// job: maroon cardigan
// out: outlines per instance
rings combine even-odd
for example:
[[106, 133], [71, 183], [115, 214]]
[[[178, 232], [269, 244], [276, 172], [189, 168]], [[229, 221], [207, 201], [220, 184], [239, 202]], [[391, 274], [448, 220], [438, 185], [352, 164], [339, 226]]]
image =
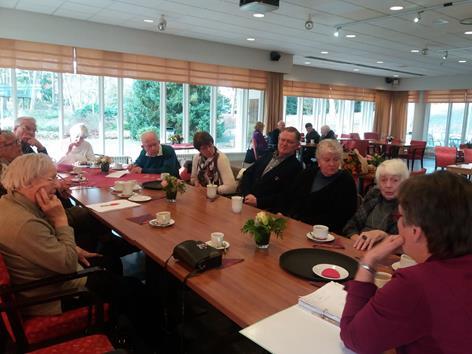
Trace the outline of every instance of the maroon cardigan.
[[397, 347], [397, 353], [422, 354], [457, 354], [472, 353], [472, 254], [460, 257], [442, 260], [431, 257], [424, 263], [396, 271], [391, 281], [381, 289], [377, 290], [375, 284], [351, 280], [346, 286], [348, 293], [346, 303], [341, 321], [341, 337], [347, 347], [361, 354], [378, 353]]

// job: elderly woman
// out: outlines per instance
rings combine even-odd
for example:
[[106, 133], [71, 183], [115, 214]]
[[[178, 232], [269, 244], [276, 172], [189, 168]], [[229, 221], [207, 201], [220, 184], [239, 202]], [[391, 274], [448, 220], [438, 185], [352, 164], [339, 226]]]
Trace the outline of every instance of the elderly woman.
[[293, 182], [293, 187], [287, 194], [284, 199], [284, 204], [281, 208], [285, 214], [304, 222], [312, 225], [321, 224], [328, 226], [332, 232], [339, 233], [346, 222], [354, 213], [356, 209], [357, 197], [355, 182], [349, 173], [340, 169], [342, 161], [342, 155], [343, 151], [341, 145], [335, 140], [327, 139], [322, 141], [318, 144], [316, 155], [318, 165], [311, 169], [304, 170]]
[[82, 162], [94, 160], [94, 154], [93, 149], [90, 143], [84, 140], [88, 137], [88, 128], [82, 123], [80, 123], [75, 125], [70, 128], [70, 137], [71, 143], [69, 144], [67, 153], [57, 162], [63, 164], [73, 164], [76, 162]]
[[258, 160], [263, 155], [267, 152], [268, 146], [266, 141], [263, 135], [264, 124], [261, 122], [257, 122], [255, 125], [252, 140], [252, 146], [254, 153], [255, 160]]
[[192, 164], [191, 183], [196, 186], [206, 186], [209, 184], [214, 184], [218, 186], [217, 190], [219, 194], [231, 194], [235, 192], [237, 185], [228, 159], [226, 155], [218, 150], [214, 145], [214, 141], [211, 135], [207, 132], [197, 132], [194, 136], [193, 145], [200, 152], [194, 156]]
[[[90, 253], [78, 247], [74, 239], [74, 229], [69, 226], [65, 211], [60, 201], [55, 195], [57, 183], [56, 176], [56, 169], [50, 157], [44, 154], [27, 154], [18, 157], [11, 162], [2, 178], [2, 184], [8, 192], [0, 200], [0, 249], [10, 274], [13, 285], [20, 284], [56, 275], [72, 273], [82, 269], [81, 265], [88, 266], [92, 263], [106, 265], [106, 257], [100, 257], [95, 253]], [[23, 292], [21, 298], [53, 294], [59, 291], [84, 286], [93, 290], [120, 312], [127, 312], [132, 320], [137, 317], [137, 305], [132, 309], [127, 307], [126, 302], [140, 302], [135, 299], [135, 291], [142, 296], [142, 285], [137, 279], [121, 277], [110, 272], [98, 272], [86, 277]], [[25, 315], [58, 315], [67, 305], [58, 300], [38, 305], [24, 308]]]
[[[472, 303], [471, 299], [472, 287], [472, 184], [461, 177], [444, 171], [428, 175], [416, 176], [405, 181], [400, 188], [398, 195], [399, 206], [398, 223], [399, 234], [388, 238], [365, 254], [361, 260], [355, 280], [347, 283], [347, 298], [340, 325], [342, 339], [347, 347], [358, 353], [380, 353], [395, 347], [398, 353], [470, 353], [472, 347], [471, 326]], [[380, 289], [373, 284], [377, 266], [400, 247], [416, 261], [417, 265], [397, 270], [390, 282]]]
[[385, 238], [388, 235], [398, 234], [396, 222], [394, 215], [397, 211], [398, 206], [397, 197], [398, 191], [401, 183], [409, 177], [409, 172], [405, 163], [399, 159], [385, 160], [376, 170], [376, 179], [377, 187], [368, 192], [362, 204], [354, 215], [345, 226], [343, 230], [343, 234], [355, 240], [354, 247], [360, 250], [364, 250], [372, 248], [374, 244]]

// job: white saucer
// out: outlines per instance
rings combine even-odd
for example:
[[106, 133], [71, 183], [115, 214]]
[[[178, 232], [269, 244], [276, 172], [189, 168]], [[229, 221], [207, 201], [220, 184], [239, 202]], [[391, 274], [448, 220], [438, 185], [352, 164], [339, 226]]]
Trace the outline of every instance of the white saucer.
[[127, 199], [134, 202], [146, 202], [151, 200], [152, 198], [149, 196], [136, 194], [132, 196]]
[[205, 242], [206, 244], [217, 249], [222, 249], [220, 250], [226, 249], [230, 247], [230, 243], [226, 241], [223, 241], [223, 245], [219, 247], [214, 247], [212, 241], [210, 240]]
[[[114, 186], [111, 186], [110, 189], [113, 193], [119, 193], [123, 192], [121, 190], [117, 190]], [[133, 187], [133, 191], [138, 191], [142, 189], [142, 187], [138, 184]]]
[[76, 177], [74, 178], [72, 178], [71, 181], [74, 182], [82, 182], [87, 181], [87, 178], [83, 177], [80, 178]]
[[122, 193], [120, 193], [116, 195], [120, 198], [127, 198], [127, 199], [132, 197], [136, 194], [134, 193], [130, 194], [132, 195], [127, 195], [126, 193], [126, 195]]
[[322, 243], [329, 242], [333, 241], [335, 238], [333, 235], [329, 234], [328, 233], [328, 237], [325, 239], [319, 239], [314, 237], [311, 231], [306, 234], [306, 237], [313, 241]]
[[174, 224], [175, 224], [175, 220], [171, 218], [168, 224], [159, 224], [157, 221], [157, 219], [153, 219], [149, 221], [149, 224], [154, 227], [159, 227], [161, 228], [171, 226]]
[[[348, 277], [349, 276], [349, 272], [345, 269], [344, 268], [337, 265], [329, 264], [316, 264], [312, 269], [315, 274], [320, 277], [331, 280], [342, 280]], [[321, 274], [327, 269], [331, 269], [335, 270], [339, 273], [340, 277], [332, 277], [325, 275]]]

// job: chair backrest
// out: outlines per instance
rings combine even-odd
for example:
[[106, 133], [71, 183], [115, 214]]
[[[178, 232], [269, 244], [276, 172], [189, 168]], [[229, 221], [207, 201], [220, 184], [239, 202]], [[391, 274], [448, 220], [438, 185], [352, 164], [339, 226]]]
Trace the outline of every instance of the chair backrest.
[[426, 148], [426, 141], [416, 140], [411, 140], [410, 145], [410, 147], [408, 147], [408, 152], [409, 156], [407, 156], [411, 159], [423, 159], [425, 150]]
[[472, 148], [465, 148], [463, 149], [464, 155], [464, 163], [472, 163]]
[[350, 134], [346, 134], [342, 133], [341, 136], [342, 139], [350, 139], [351, 138]]
[[369, 140], [378, 140], [379, 138], [379, 133], [375, 132], [365, 132], [364, 135], [364, 139]]
[[369, 147], [369, 141], [367, 140], [354, 140], [355, 144], [355, 148], [359, 151], [360, 154], [365, 157], [367, 155]]
[[350, 138], [356, 140], [360, 140], [360, 137], [358, 133], [350, 133]]
[[454, 147], [452, 147], [436, 146], [434, 149], [435, 153], [436, 167], [446, 167], [449, 165], [454, 164], [456, 163], [457, 153], [457, 149]]

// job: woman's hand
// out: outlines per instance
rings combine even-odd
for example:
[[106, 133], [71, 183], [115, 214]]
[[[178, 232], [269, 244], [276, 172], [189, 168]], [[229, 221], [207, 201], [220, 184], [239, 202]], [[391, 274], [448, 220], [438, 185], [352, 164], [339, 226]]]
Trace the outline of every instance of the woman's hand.
[[37, 204], [55, 228], [68, 225], [67, 217], [65, 211], [61, 202], [55, 195], [49, 196], [44, 188], [40, 188], [35, 196]]
[[402, 246], [404, 242], [404, 238], [399, 235], [395, 235], [388, 237], [374, 248], [368, 251], [364, 256], [361, 262], [366, 263], [371, 266], [374, 267], [381, 262], [390, 255], [394, 253]]
[[78, 246], [76, 246], [77, 256], [78, 254], [78, 260], [83, 266], [88, 267], [90, 266], [90, 264], [87, 258], [101, 257], [103, 256], [97, 253], [92, 253], [87, 251], [83, 249]]
[[381, 230], [372, 230], [363, 232], [359, 235], [352, 235], [351, 239], [355, 240], [353, 247], [359, 250], [369, 250], [378, 242], [382, 240], [387, 237], [387, 233]]

